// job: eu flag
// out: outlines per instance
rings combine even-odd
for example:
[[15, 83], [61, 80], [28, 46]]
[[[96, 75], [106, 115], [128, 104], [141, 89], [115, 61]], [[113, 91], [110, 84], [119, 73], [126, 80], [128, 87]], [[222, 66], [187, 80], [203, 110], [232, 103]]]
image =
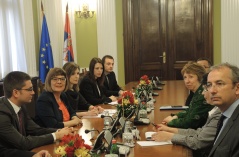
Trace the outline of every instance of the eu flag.
[[72, 45], [71, 32], [70, 27], [70, 23], [68, 13], [68, 4], [67, 2], [66, 11], [65, 25], [64, 34], [64, 43], [63, 58], [63, 65], [68, 62], [74, 61], [74, 55]]
[[51, 47], [49, 34], [46, 19], [44, 13], [43, 16], [42, 28], [41, 39], [40, 47], [39, 60], [39, 76], [42, 83], [46, 82], [45, 81], [46, 76], [49, 70], [54, 67], [54, 65], [52, 53], [52, 49]]

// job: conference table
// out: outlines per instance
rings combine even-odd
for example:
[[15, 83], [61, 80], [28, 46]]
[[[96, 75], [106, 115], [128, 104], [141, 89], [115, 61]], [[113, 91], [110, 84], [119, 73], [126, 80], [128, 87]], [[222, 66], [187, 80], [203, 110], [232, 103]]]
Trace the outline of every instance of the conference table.
[[[176, 106], [184, 105], [186, 99], [188, 95], [188, 91], [185, 87], [183, 80], [174, 80], [172, 81], [164, 81], [165, 85], [162, 84], [163, 90], [153, 90], [160, 95], [154, 97], [156, 100], [154, 110], [148, 114], [148, 118], [149, 118], [151, 122], [157, 123], [161, 123], [164, 118], [168, 116], [172, 113], [176, 113], [181, 110], [160, 110], [159, 107], [162, 106], [167, 106], [171, 105]], [[131, 148], [130, 153], [127, 157], [150, 157], [154, 156], [167, 157], [192, 157], [192, 151], [188, 148], [184, 146], [178, 145], [174, 145], [150, 146], [143, 147], [135, 142], [135, 147]], [[83, 117], [82, 121], [84, 126], [79, 127], [79, 133], [83, 138], [87, 144], [92, 144], [91, 136], [90, 133], [86, 134], [84, 129], [90, 129], [94, 128], [100, 131], [104, 128], [104, 120], [101, 118]], [[151, 131], [155, 131], [153, 126], [151, 124], [147, 125], [137, 125], [137, 128], [140, 132], [141, 141], [146, 141], [145, 132]], [[44, 149], [49, 151], [53, 157], [57, 155], [53, 152], [58, 146], [57, 142], [55, 143], [39, 147], [32, 150], [32, 151], [36, 152]], [[138, 82], [130, 82], [123, 87], [124, 90], [130, 90], [134, 92]], [[115, 109], [116, 107], [111, 105], [105, 104], [100, 105], [106, 109]], [[119, 135], [116, 138], [117, 142], [123, 142]], [[104, 157], [104, 154], [100, 155]]]

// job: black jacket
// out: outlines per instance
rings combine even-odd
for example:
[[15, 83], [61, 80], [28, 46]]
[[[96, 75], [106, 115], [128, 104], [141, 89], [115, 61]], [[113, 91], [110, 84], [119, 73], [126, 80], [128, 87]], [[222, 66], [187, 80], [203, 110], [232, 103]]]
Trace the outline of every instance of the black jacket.
[[84, 98], [85, 98], [87, 102], [93, 105], [95, 105], [107, 103], [111, 102], [111, 99], [105, 96], [104, 88], [102, 86], [98, 85], [100, 91], [100, 95], [97, 86], [97, 82], [95, 81], [96, 82], [91, 81], [89, 77], [87, 76], [85, 76], [82, 80], [80, 84], [80, 92]]
[[65, 92], [67, 96], [69, 103], [71, 106], [75, 111], [82, 110], [88, 110], [90, 106], [90, 105], [81, 94], [80, 92], [72, 91], [73, 90], [69, 90]]
[[32, 157], [35, 153], [33, 152], [20, 150], [16, 149], [8, 148], [5, 147], [0, 144], [0, 157]]
[[108, 73], [110, 74], [105, 75], [104, 85], [106, 97], [107, 95], [108, 97], [112, 95], [117, 96], [119, 96], [119, 92], [121, 89], [118, 84], [116, 78], [115, 73], [113, 72]]
[[14, 110], [7, 98], [3, 97], [4, 98], [0, 98], [0, 145], [1, 145], [6, 148], [15, 148], [23, 150], [28, 150], [44, 145], [49, 144], [54, 142], [54, 139], [51, 133], [56, 131], [56, 129], [47, 128], [43, 128], [39, 126], [34, 122], [33, 121], [28, 114], [26, 109], [25, 106], [22, 106], [23, 116], [24, 125], [26, 133], [26, 137], [19, 133], [19, 124], [17, 115]]
[[[44, 91], [39, 97], [36, 104], [36, 115], [35, 120], [40, 126], [45, 127], [58, 128], [62, 128], [64, 127], [63, 120], [63, 116], [62, 112], [59, 108], [59, 106], [53, 94], [54, 93]], [[76, 116], [75, 110], [73, 110], [69, 103], [69, 102], [65, 93], [62, 93], [60, 97], [61, 99], [64, 103], [70, 115], [70, 118], [74, 116]]]

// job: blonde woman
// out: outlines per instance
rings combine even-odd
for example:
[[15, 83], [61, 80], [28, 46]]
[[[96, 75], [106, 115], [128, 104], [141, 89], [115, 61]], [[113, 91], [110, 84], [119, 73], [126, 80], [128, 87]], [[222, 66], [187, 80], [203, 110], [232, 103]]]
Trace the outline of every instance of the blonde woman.
[[60, 68], [52, 68], [48, 73], [46, 78], [45, 85], [45, 90], [39, 97], [36, 104], [36, 121], [39, 125], [44, 127], [59, 128], [70, 127], [75, 126], [82, 123], [81, 119], [78, 118], [75, 112], [70, 105], [67, 98], [66, 94], [64, 93], [67, 89], [68, 83], [69, 83], [66, 78], [66, 74], [64, 70]]

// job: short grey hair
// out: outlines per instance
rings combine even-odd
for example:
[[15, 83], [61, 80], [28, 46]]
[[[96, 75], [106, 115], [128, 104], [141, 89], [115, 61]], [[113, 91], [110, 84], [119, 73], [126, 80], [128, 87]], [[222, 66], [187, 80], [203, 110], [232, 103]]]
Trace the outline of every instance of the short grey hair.
[[214, 70], [217, 70], [225, 68], [229, 68], [231, 71], [231, 79], [233, 83], [238, 83], [239, 81], [239, 68], [236, 66], [229, 63], [222, 63], [211, 67], [209, 73]]

